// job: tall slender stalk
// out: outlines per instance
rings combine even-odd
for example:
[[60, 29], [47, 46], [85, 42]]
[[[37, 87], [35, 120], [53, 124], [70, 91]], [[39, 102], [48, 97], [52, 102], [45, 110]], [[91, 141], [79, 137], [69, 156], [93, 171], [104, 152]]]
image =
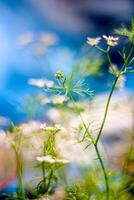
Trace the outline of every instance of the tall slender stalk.
[[18, 185], [18, 197], [22, 197], [20, 198], [25, 199], [24, 182], [23, 184], [23, 167], [21, 158], [20, 151], [14, 143], [13, 148], [15, 152], [16, 159], [17, 171]]
[[[85, 132], [89, 134], [88, 135], [90, 138], [94, 146], [95, 151], [97, 155], [98, 159], [100, 163], [100, 165], [102, 169], [105, 181], [106, 189], [106, 199], [109, 200], [109, 189], [108, 178], [106, 170], [104, 165], [103, 160], [99, 151], [98, 145], [97, 144], [90, 134], [87, 125], [86, 127], [86, 123], [85, 123], [80, 111], [78, 113], [82, 123], [85, 129]], [[70, 92], [69, 96], [71, 100], [72, 100], [74, 104], [76, 103], [72, 95], [71, 94]]]
[[[105, 180], [106, 186], [106, 199], [109, 200], [109, 188], [108, 177], [105, 169], [104, 164], [100, 155], [98, 148], [98, 143], [100, 139], [102, 133], [106, 120], [109, 108], [110, 102], [111, 102], [111, 98], [115, 89], [116, 85], [117, 82], [121, 74], [127, 65], [128, 65], [129, 59], [131, 56], [134, 48], [133, 45], [132, 45], [130, 50], [124, 62], [124, 63], [114, 81], [110, 92], [108, 97], [105, 109], [103, 118], [99, 132], [94, 146], [95, 146], [96, 152], [102, 168]], [[108, 53], [107, 54], [108, 60], [111, 66], [112, 63]]]
[[[132, 46], [124, 62], [124, 63], [115, 79], [112, 85], [112, 87], [108, 96], [108, 97], [105, 109], [103, 118], [98, 135], [96, 140], [94, 143], [94, 139], [90, 134], [87, 127], [85, 122], [84, 121], [80, 111], [78, 113], [84, 127], [86, 132], [89, 136], [93, 144], [99, 161], [101, 166], [105, 181], [106, 191], [106, 200], [109, 200], [110, 196], [109, 184], [107, 172], [105, 168], [105, 166], [98, 147], [98, 143], [102, 134], [102, 133], [106, 120], [109, 108], [109, 107], [113, 93], [115, 89], [117, 82], [120, 76], [124, 70], [127, 65], [128, 65], [129, 59], [131, 56], [134, 48], [133, 45]], [[105, 52], [107, 56], [110, 66], [112, 65], [112, 62], [109, 55], [109, 51]], [[68, 93], [70, 98], [73, 102], [75, 105], [75, 101], [71, 93]]]

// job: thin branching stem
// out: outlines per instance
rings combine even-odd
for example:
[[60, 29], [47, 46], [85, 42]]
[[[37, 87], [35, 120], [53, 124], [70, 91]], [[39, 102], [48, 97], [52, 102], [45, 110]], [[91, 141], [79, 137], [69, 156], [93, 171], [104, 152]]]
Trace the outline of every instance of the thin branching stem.
[[[106, 170], [104, 164], [103, 160], [99, 151], [98, 145], [97, 145], [89, 132], [88, 127], [86, 125], [86, 123], [85, 123], [80, 111], [78, 113], [82, 122], [83, 125], [85, 129], [85, 132], [89, 134], [87, 135], [91, 138], [89, 139], [92, 139], [92, 142], [94, 146], [95, 151], [97, 155], [98, 159], [100, 163], [100, 165], [102, 169], [105, 181], [106, 191], [106, 200], [109, 200], [109, 189], [108, 178]], [[75, 101], [71, 93], [69, 93], [69, 96], [72, 101], [73, 101], [73, 102], [75, 106]]]
[[106, 200], [109, 200], [109, 184], [108, 179], [107, 172], [105, 168], [105, 166], [103, 160], [99, 151], [98, 145], [94, 144], [95, 150], [100, 163], [103, 173], [105, 181], [106, 191]]
[[[106, 105], [106, 106], [103, 119], [102, 122], [99, 132], [99, 134], [98, 134], [94, 147], [95, 145], [96, 152], [98, 156], [98, 158], [100, 162], [103, 172], [105, 180], [106, 186], [106, 199], [108, 200], [109, 198], [109, 188], [108, 177], [103, 163], [102, 159], [98, 150], [98, 143], [100, 139], [102, 133], [106, 120], [109, 108], [110, 102], [111, 102], [111, 98], [113, 94], [114, 90], [116, 86], [116, 84], [123, 70], [124, 70], [128, 63], [130, 57], [131, 57], [133, 50], [134, 47], [132, 46], [124, 63], [121, 69], [116, 77], [114, 81], [110, 92], [108, 98]], [[112, 64], [111, 61], [111, 59], [109, 60], [110, 64]], [[107, 54], [109, 58], [110, 58], [109, 55], [110, 54]]]
[[130, 57], [133, 51], [133, 46], [132, 46], [124, 63], [121, 69], [116, 77], [114, 81], [110, 92], [108, 98], [106, 105], [106, 106], [103, 119], [102, 122], [99, 132], [99, 133], [96, 140], [96, 144], [97, 144], [99, 140], [103, 130], [105, 122], [107, 117], [109, 106], [111, 99], [113, 93], [116, 86], [116, 84], [123, 70], [124, 70], [128, 63]]

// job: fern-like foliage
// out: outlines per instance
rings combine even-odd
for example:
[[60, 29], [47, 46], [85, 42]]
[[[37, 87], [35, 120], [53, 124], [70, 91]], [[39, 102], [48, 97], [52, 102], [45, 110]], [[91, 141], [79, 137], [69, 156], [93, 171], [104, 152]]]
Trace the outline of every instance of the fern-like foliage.
[[114, 32], [115, 34], [123, 36], [128, 37], [128, 38], [134, 45], [134, 18], [131, 22], [131, 27], [129, 29], [125, 26], [123, 24], [120, 28], [116, 29], [115, 30]]
[[74, 94], [80, 96], [88, 95], [89, 96], [93, 96], [93, 91], [90, 90], [88, 86], [84, 81], [85, 80], [81, 79], [77, 81], [75, 81], [74, 74], [75, 73], [70, 73], [66, 78], [65, 75], [60, 71], [59, 70], [56, 74], [57, 83], [55, 83], [53, 87], [45, 88], [45, 91], [57, 94], [58, 95], [59, 95], [63, 94], [69, 97], [70, 99], [70, 96]]

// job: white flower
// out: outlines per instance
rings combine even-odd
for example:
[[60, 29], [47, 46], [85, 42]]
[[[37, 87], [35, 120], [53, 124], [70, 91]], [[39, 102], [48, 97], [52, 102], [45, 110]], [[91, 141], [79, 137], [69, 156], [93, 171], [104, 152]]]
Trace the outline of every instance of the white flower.
[[66, 131], [66, 129], [62, 126], [58, 124], [55, 124], [55, 127], [59, 130]]
[[44, 48], [44, 47], [40, 45], [41, 46], [36, 47], [34, 53], [35, 51], [35, 55], [40, 56], [44, 55], [46, 52], [46, 48]]
[[19, 42], [18, 40], [19, 45], [24, 46], [26, 46], [32, 43], [33, 41], [33, 34], [31, 33], [27, 33], [25, 34], [21, 36], [20, 35]]
[[28, 80], [28, 84], [38, 87], [42, 88], [45, 87], [49, 87], [47, 88], [53, 87], [54, 83], [55, 82], [45, 79], [41, 78], [43, 79], [36, 79], [32, 78]]
[[116, 77], [118, 75], [119, 71], [116, 65], [111, 65], [109, 68], [109, 73], [114, 74]]
[[114, 47], [112, 46], [116, 46], [118, 43], [119, 37], [116, 37], [103, 35], [103, 37], [107, 42], [108, 45]]
[[53, 45], [57, 43], [58, 39], [56, 35], [52, 33], [46, 33], [42, 34], [42, 36], [40, 38], [40, 42], [44, 44], [46, 46], [48, 46]]
[[60, 95], [58, 96], [54, 96], [52, 99], [52, 103], [57, 104], [61, 104], [67, 100], [67, 96], [66, 98], [64, 95]]
[[49, 154], [48, 156], [44, 156], [40, 157], [41, 156], [36, 157], [36, 160], [40, 162], [53, 163], [55, 163], [55, 161]]
[[22, 129], [23, 136], [24, 134], [25, 136], [30, 134], [33, 133], [38, 132], [40, 129], [40, 122], [36, 121], [30, 121], [27, 123], [25, 123], [21, 125]]
[[120, 90], [122, 90], [124, 88], [126, 79], [124, 75], [120, 75], [118, 79], [116, 87]]
[[58, 130], [57, 127], [53, 126], [47, 126], [45, 122], [44, 124], [41, 124], [40, 129], [47, 131], [51, 131], [49, 132], [53, 131], [57, 131]]
[[40, 129], [45, 129], [46, 127], [46, 123], [44, 123], [40, 125]]
[[44, 162], [52, 164], [65, 164], [69, 163], [69, 161], [65, 159], [56, 159], [51, 156], [52, 155], [46, 155], [48, 156], [44, 156], [40, 157], [41, 156], [36, 157], [36, 160], [40, 162]]
[[7, 138], [7, 137], [6, 133], [2, 130], [0, 130], [0, 144], [2, 144]]
[[45, 104], [51, 103], [51, 98], [47, 97], [43, 97], [43, 100], [42, 98], [40, 102], [42, 102], [40, 103], [44, 105]]
[[44, 124], [42, 124], [40, 125], [40, 129], [47, 131], [56, 131], [65, 130], [65, 128], [57, 124], [56, 124], [53, 126], [47, 126], [45, 122]]
[[87, 39], [87, 43], [91, 46], [95, 46], [98, 45], [101, 39], [101, 37], [93, 38], [88, 37]]
[[69, 162], [69, 160], [65, 159], [57, 159], [56, 158], [55, 163], [59, 164], [57, 163], [62, 164], [68, 164]]

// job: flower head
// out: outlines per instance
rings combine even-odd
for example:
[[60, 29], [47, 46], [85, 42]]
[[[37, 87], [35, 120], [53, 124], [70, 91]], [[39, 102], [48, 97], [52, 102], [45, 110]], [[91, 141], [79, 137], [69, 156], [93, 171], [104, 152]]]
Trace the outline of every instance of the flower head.
[[56, 45], [55, 44], [57, 43], [58, 39], [58, 38], [55, 34], [51, 33], [43, 33], [40, 38], [40, 42], [46, 46]]
[[112, 47], [117, 45], [118, 43], [119, 37], [116, 37], [103, 35], [103, 37], [106, 41], [109, 46], [113, 46]]
[[43, 162], [53, 164], [65, 164], [69, 163], [69, 161], [65, 159], [58, 159], [54, 158], [50, 155], [46, 155], [48, 156], [43, 156], [39, 157], [41, 156], [36, 157], [36, 160], [40, 162]]
[[28, 82], [30, 85], [42, 88], [45, 87], [49, 87], [47, 88], [53, 87], [54, 83], [53, 81], [45, 79], [46, 78], [36, 79], [32, 78], [28, 80]]
[[45, 122], [44, 124], [42, 124], [40, 125], [40, 129], [44, 130], [45, 131], [56, 132], [61, 130], [62, 129], [61, 126], [57, 125], [57, 124], [53, 126], [47, 126]]
[[120, 90], [122, 90], [124, 88], [126, 79], [124, 75], [120, 75], [119, 79], [118, 79], [116, 87]]
[[20, 37], [18, 42], [20, 46], [25, 46], [30, 45], [33, 41], [34, 36], [33, 35], [32, 33], [27, 33], [21, 36]]
[[87, 44], [91, 45], [89, 46], [94, 46], [98, 45], [101, 39], [101, 37], [93, 38], [88, 37], [87, 40]]
[[64, 74], [60, 69], [58, 72], [57, 71], [55, 75], [56, 79], [63, 79], [64, 78]]
[[58, 95], [60, 96], [54, 96], [52, 99], [52, 103], [55, 104], [61, 104], [65, 102], [66, 100], [67, 102], [67, 97], [63, 95]]

